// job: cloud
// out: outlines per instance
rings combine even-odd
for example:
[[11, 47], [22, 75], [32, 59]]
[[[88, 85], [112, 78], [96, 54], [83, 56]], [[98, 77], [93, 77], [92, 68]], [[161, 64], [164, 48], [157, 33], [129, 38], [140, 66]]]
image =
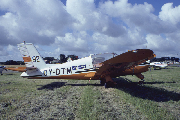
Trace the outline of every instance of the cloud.
[[15, 39], [16, 41], [15, 43], [22, 41], [32, 42], [42, 44], [46, 44], [53, 43], [54, 41], [54, 37], [58, 35], [64, 35], [64, 33], [69, 25], [71, 25], [73, 20], [70, 15], [66, 12], [65, 7], [59, 0], [47, 0], [29, 1], [31, 0], [24, 1], [18, 0], [15, 2], [12, 0], [2, 0], [0, 7], [0, 8], [10, 11], [5, 14], [6, 15], [0, 16], [0, 18], [1, 28], [5, 29], [7, 32], [9, 39]]
[[103, 14], [108, 14], [109, 16], [116, 17], [120, 18], [126, 25], [129, 28], [138, 27], [141, 29], [145, 30], [146, 33], [158, 34], [166, 32], [171, 32], [174, 30], [174, 26], [172, 26], [160, 20], [157, 16], [152, 13], [154, 10], [154, 9], [152, 5], [145, 2], [143, 3], [145, 4], [137, 4], [133, 5], [129, 3], [128, 4], [128, 0], [119, 0], [113, 3], [112, 1], [108, 1], [104, 3], [101, 3], [100, 6], [101, 12], [105, 13]]
[[148, 48], [152, 49], [156, 51], [162, 51], [160, 52], [166, 51], [170, 51], [168, 52], [175, 51], [176, 47], [173, 46], [176, 46], [176, 43], [171, 40], [166, 39], [168, 38], [164, 39], [162, 36], [158, 35], [148, 34], [146, 38], [148, 43], [148, 45], [147, 43]]
[[178, 45], [180, 45], [180, 30], [176, 30], [178, 31], [172, 33], [166, 34], [166, 37], [170, 40], [176, 43], [176, 47]]
[[8, 38], [8, 32], [3, 28], [5, 27], [0, 26], [0, 45], [7, 45], [7, 43], [11, 41], [12, 43], [13, 41], [9, 39]]
[[0, 46], [0, 62], [4, 62], [8, 60], [13, 60], [17, 61], [21, 60], [22, 61], [23, 60], [21, 55], [17, 47], [9, 44], [8, 46]]
[[94, 47], [96, 51], [110, 52], [119, 51], [123, 51], [131, 49], [137, 49], [137, 46], [139, 46], [139, 48], [144, 48], [146, 43], [147, 43], [146, 39], [144, 38], [138, 30], [139, 29], [135, 29], [133, 30], [127, 30], [127, 34], [119, 37], [113, 37], [106, 35], [105, 35], [98, 33], [93, 34], [92, 39], [93, 37], [93, 39], [96, 44], [95, 43]]
[[65, 37], [63, 37], [57, 36], [55, 40], [55, 44], [59, 46], [62, 50], [69, 51], [85, 52], [88, 51], [88, 34], [84, 31], [82, 31], [78, 33], [67, 33], [66, 32]]
[[[12, 58], [7, 54], [13, 54], [9, 51], [5, 51], [7, 49], [9, 44], [15, 46], [15, 48], [18, 43], [20, 43], [24, 41], [36, 44], [42, 45], [46, 45], [53, 44], [56, 36], [63, 36], [67, 32], [69, 28], [67, 27], [71, 26], [74, 20], [73, 19], [67, 12], [64, 5], [63, 5], [61, 1], [57, 0], [43, 0], [33, 1], [29, 0], [23, 1], [19, 0], [13, 1], [15, 0], [1, 0], [0, 9], [1, 10], [6, 11], [5, 14], [1, 15], [0, 18], [0, 36], [1, 34], [0, 42], [0, 46], [4, 51], [1, 51], [1, 52], [0, 56], [5, 55], [8, 57], [4, 57], [0, 59], [0, 61], [7, 61], [4, 59]], [[21, 53], [16, 53], [19, 54]]]
[[17, 47], [13, 46], [9, 44], [7, 48], [7, 51], [13, 51], [17, 50]]
[[3, 48], [5, 47], [0, 46], [0, 56], [7, 56], [8, 54], [8, 52]]
[[69, 14], [75, 19], [76, 19], [76, 22], [72, 25], [74, 25], [74, 29], [82, 31], [83, 30], [91, 30], [95, 32], [97, 32], [108, 35], [113, 37], [117, 37], [121, 35], [125, 34], [126, 31], [125, 30], [123, 26], [124, 25], [119, 24], [115, 24], [109, 16], [105, 14], [102, 14], [100, 10], [99, 9], [95, 7], [94, 0], [90, 0], [86, 1], [82, 0], [74, 0], [72, 1], [67, 1], [66, 5], [66, 9]]
[[[43, 55], [52, 56], [54, 55], [59, 56], [60, 53], [73, 54], [84, 56], [90, 53], [115, 52], [124, 52], [133, 49], [150, 48], [157, 52], [171, 54], [178, 52], [180, 37], [180, 16], [177, 11], [179, 11], [180, 7], [173, 7], [171, 3], [167, 3], [162, 6], [159, 16], [154, 14], [155, 9], [152, 4], [145, 3], [143, 4], [132, 4], [127, 1], [129, 0], [123, 0], [100, 2], [98, 6], [94, 3], [94, 0], [70, 0], [66, 1], [66, 6], [59, 0], [24, 0], [26, 1], [18, 0], [1, 0], [0, 10], [4, 11], [2, 15], [0, 15], [0, 51], [1, 49], [0, 56], [5, 55], [10, 58], [20, 53], [15, 50], [16, 44], [20, 43], [24, 41], [32, 43], [39, 47], [39, 49], [43, 48], [41, 51]], [[15, 51], [13, 55], [12, 51]], [[0, 60], [2, 60], [2, 56]]]
[[173, 7], [173, 3], [167, 3], [163, 5], [161, 9], [161, 12], [159, 14], [159, 18], [164, 21], [169, 22], [173, 23], [171, 24], [176, 24], [180, 22], [180, 14], [179, 13], [180, 9], [180, 5], [174, 8]]

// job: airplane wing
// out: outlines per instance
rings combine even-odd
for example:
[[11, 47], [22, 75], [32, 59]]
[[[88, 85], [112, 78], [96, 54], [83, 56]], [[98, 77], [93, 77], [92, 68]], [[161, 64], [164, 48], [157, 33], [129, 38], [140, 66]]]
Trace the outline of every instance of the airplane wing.
[[127, 52], [122, 54], [108, 60], [103, 62], [103, 64], [112, 64], [119, 63], [130, 62], [134, 62], [141, 61], [147, 59], [145, 60], [150, 59], [151, 59], [151, 58], [153, 55], [153, 51], [149, 49], [140, 49], [138, 50], [139, 49], [130, 51]]
[[97, 79], [98, 78], [102, 78], [106, 76], [110, 76], [112, 79], [112, 77], [116, 77], [120, 76], [120, 73], [125, 70], [134, 67], [139, 64], [144, 62], [154, 57], [153, 51], [148, 49], [141, 49], [137, 50], [129, 51], [127, 52], [112, 58], [103, 62], [102, 65], [97, 71], [94, 77]]

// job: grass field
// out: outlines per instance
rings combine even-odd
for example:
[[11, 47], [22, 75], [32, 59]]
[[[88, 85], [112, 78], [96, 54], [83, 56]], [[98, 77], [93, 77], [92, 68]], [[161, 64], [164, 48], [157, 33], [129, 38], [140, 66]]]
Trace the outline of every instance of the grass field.
[[135, 76], [126, 76], [113, 79], [118, 83], [115, 88], [111, 88], [105, 89], [104, 86], [100, 86], [98, 80], [93, 81], [77, 80], [41, 79], [35, 80], [23, 78], [19, 77], [21, 73], [13, 72], [15, 73], [6, 73], [0, 77], [0, 119], [52, 119], [75, 119], [79, 120], [112, 119], [128, 119], [126, 120], [132, 119], [155, 120], [165, 119], [170, 120], [180, 120], [180, 67], [169, 67], [168, 69], [156, 70], [152, 70], [142, 74], [146, 75], [145, 76], [145, 85], [139, 85], [138, 83], [139, 79]]

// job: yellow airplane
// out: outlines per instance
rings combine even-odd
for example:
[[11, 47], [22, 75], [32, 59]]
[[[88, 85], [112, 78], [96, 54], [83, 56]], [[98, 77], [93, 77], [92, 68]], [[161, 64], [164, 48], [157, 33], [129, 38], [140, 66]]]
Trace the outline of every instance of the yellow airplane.
[[[26, 69], [22, 68], [21, 71], [26, 71], [21, 74], [22, 77], [25, 77], [31, 79], [70, 79], [91, 80], [100, 80], [101, 84], [106, 86], [104, 87], [112, 87], [117, 83], [113, 82], [112, 78], [113, 78], [126, 75], [135, 75], [143, 81], [144, 77], [141, 73], [144, 72], [148, 71], [148, 69], [149, 65], [138, 65], [142, 63], [155, 57], [152, 50], [148, 49], [140, 49], [129, 51], [125, 53], [118, 55], [114, 56], [116, 55], [112, 53], [96, 54], [92, 54], [88, 57], [85, 57], [77, 60], [71, 61], [61, 64], [46, 64], [32, 43], [24, 43], [26, 42], [17, 45], [22, 55], [24, 61], [26, 65]], [[18, 71], [18, 67], [16, 70]]]

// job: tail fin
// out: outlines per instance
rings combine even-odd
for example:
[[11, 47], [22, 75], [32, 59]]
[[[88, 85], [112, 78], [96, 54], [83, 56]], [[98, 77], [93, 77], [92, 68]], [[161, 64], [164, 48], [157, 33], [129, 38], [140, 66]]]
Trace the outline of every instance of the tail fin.
[[18, 48], [20, 51], [22, 55], [24, 61], [26, 65], [27, 70], [28, 69], [31, 69], [36, 68], [41, 69], [46, 67], [46, 64], [40, 55], [35, 47], [32, 43], [20, 43], [22, 44], [18, 44]]

